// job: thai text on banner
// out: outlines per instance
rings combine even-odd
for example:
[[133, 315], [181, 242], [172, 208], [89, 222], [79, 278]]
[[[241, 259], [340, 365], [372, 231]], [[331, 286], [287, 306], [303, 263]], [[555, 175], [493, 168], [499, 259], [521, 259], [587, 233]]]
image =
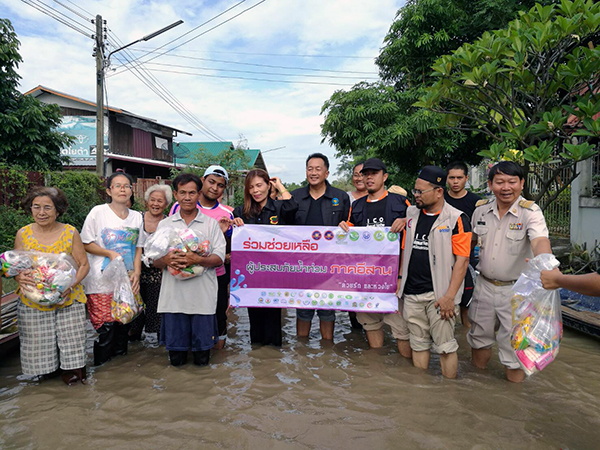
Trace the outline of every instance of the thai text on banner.
[[347, 234], [339, 227], [246, 225], [234, 229], [232, 240], [230, 304], [235, 307], [271, 307], [344, 310], [382, 313], [398, 311], [398, 303], [396, 295], [399, 263], [399, 235], [383, 228], [353, 227]]

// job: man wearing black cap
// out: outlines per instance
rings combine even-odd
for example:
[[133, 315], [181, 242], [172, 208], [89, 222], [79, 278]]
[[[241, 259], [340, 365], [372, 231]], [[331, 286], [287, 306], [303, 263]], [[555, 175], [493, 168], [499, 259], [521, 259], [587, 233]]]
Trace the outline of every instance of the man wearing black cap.
[[[348, 196], [345, 192], [330, 185], [327, 180], [329, 173], [329, 162], [328, 157], [320, 153], [315, 153], [308, 156], [306, 163], [307, 186], [294, 190], [291, 194], [299, 206], [294, 219], [294, 225], [332, 226], [336, 226], [343, 220], [347, 219], [350, 207], [350, 201]], [[322, 338], [328, 340], [333, 340], [333, 335], [335, 319], [335, 310], [317, 310], [320, 322], [320, 330]], [[302, 309], [297, 309], [297, 332], [299, 337], [309, 337], [311, 323], [316, 310]]]
[[[350, 226], [390, 227], [391, 232], [398, 233], [403, 230], [406, 222], [406, 211], [410, 204], [404, 196], [388, 192], [385, 187], [385, 182], [388, 177], [386, 166], [382, 161], [376, 158], [371, 158], [364, 162], [362, 172], [368, 195], [357, 200], [352, 204], [349, 222], [340, 222], [340, 227], [348, 233]], [[383, 346], [383, 324], [386, 323], [391, 327], [393, 336], [397, 339], [399, 351], [404, 356], [410, 358], [411, 352], [408, 343], [408, 330], [400, 314], [363, 313], [358, 311], [357, 319], [366, 331], [368, 341], [371, 348], [379, 348]]]
[[446, 183], [446, 174], [443, 169], [433, 166], [426, 166], [421, 170], [412, 192], [415, 197], [416, 206], [408, 207], [406, 230], [402, 246], [404, 250], [402, 257], [402, 280], [398, 295], [403, 301], [402, 315], [408, 326], [414, 366], [423, 369], [428, 369], [431, 350], [439, 354], [443, 376], [450, 378], [456, 378], [458, 362], [457, 354], [458, 344], [454, 336], [455, 317], [462, 296], [465, 274], [468, 267], [470, 252], [471, 232], [469, 219], [464, 213], [444, 201], [444, 187]]

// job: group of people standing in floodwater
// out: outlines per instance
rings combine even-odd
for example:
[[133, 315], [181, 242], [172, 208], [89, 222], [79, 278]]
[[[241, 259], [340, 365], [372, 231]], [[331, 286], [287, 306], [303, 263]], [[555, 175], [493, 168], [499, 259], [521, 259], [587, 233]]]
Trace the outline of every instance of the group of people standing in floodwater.
[[[472, 349], [473, 364], [484, 369], [491, 356], [491, 348], [497, 341], [500, 359], [511, 382], [525, 379], [510, 346], [511, 313], [510, 288], [525, 268], [526, 258], [551, 251], [545, 219], [539, 207], [521, 196], [525, 177], [520, 167], [513, 162], [500, 162], [490, 169], [487, 184], [493, 196], [485, 200], [465, 190], [469, 170], [463, 162], [451, 163], [445, 170], [432, 165], [422, 168], [412, 190], [415, 206], [407, 200], [407, 191], [397, 186], [385, 187], [388, 175], [385, 163], [372, 157], [353, 168], [354, 191], [344, 192], [328, 183], [329, 162], [326, 156], [317, 152], [306, 159], [307, 185], [289, 193], [280, 179], [260, 169], [249, 170], [244, 181], [244, 203], [234, 209], [219, 202], [230, 180], [226, 168], [214, 165], [207, 168], [202, 178], [187, 172], [179, 174], [170, 185], [154, 185], [145, 192], [146, 212], [131, 210], [133, 181], [127, 173], [115, 173], [105, 180], [109, 202], [91, 209], [80, 233], [75, 228], [57, 221], [69, 206], [65, 196], [57, 187], [37, 187], [30, 191], [23, 205], [32, 213], [34, 222], [18, 231], [14, 249], [71, 254], [78, 265], [75, 282], [58, 305], [45, 307], [28, 301], [22, 294], [18, 307], [22, 367], [24, 374], [48, 377], [60, 374], [67, 385], [86, 379], [85, 337], [86, 303], [88, 316], [98, 335], [94, 343], [94, 365], [101, 365], [116, 356], [127, 354], [128, 342], [141, 339], [143, 333], [157, 333], [159, 343], [166, 346], [172, 366], [185, 365], [191, 352], [194, 365], [207, 365], [212, 349], [222, 349], [226, 345], [230, 271], [230, 246], [233, 227], [249, 224], [280, 225], [338, 226], [347, 232], [352, 226], [385, 227], [402, 236], [398, 286], [399, 312], [390, 314], [350, 313], [351, 327], [364, 330], [371, 349], [384, 346], [383, 325], [388, 323], [401, 355], [412, 360], [415, 366], [427, 370], [431, 352], [439, 353], [443, 376], [456, 378], [458, 362], [455, 334], [456, 318], [469, 328], [467, 340]], [[135, 294], [140, 294], [147, 308], [131, 324], [116, 323], [111, 314], [111, 296], [98, 288], [104, 266], [117, 257], [123, 258]], [[174, 250], [147, 265], [142, 264], [143, 246], [151, 235], [162, 228], [189, 229], [205, 235], [211, 243], [210, 254]], [[281, 308], [248, 308], [252, 344], [282, 346]], [[321, 339], [333, 340], [336, 310], [317, 310]], [[296, 309], [297, 336], [308, 337], [316, 310]], [[166, 268], [180, 269], [196, 264], [205, 268], [203, 275], [185, 280], [176, 279]], [[21, 287], [36, 283], [29, 273], [24, 271], [15, 278]]]

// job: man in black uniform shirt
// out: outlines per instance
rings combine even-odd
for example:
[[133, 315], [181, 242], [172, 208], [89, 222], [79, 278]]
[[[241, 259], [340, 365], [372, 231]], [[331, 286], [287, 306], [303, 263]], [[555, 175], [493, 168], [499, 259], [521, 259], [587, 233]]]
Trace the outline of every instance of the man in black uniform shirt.
[[[368, 195], [356, 200], [352, 205], [349, 222], [340, 222], [340, 227], [348, 233], [350, 226], [391, 227], [389, 232], [398, 233], [404, 229], [406, 222], [406, 211], [410, 204], [404, 196], [388, 192], [385, 187], [385, 182], [388, 177], [386, 166], [382, 161], [376, 158], [371, 158], [364, 162], [362, 170], [364, 181], [367, 187]], [[382, 348], [384, 339], [383, 326], [386, 322], [392, 330], [392, 334], [396, 338], [399, 351], [402, 356], [410, 358], [411, 354], [408, 329], [400, 314], [396, 313], [385, 314], [357, 312], [357, 319], [366, 332], [368, 341], [371, 348]]]
[[[329, 162], [327, 157], [319, 152], [308, 156], [306, 163], [306, 173], [308, 186], [294, 190], [291, 194], [299, 206], [294, 221], [294, 225], [337, 226], [342, 221], [348, 218], [350, 207], [350, 200], [347, 193], [330, 185], [327, 181], [329, 173]], [[320, 321], [320, 331], [323, 339], [332, 340], [335, 320], [335, 310], [317, 310]], [[297, 333], [300, 338], [309, 336], [312, 319], [316, 310], [297, 309]]]
[[[470, 221], [475, 210], [477, 202], [482, 199], [477, 195], [466, 190], [465, 186], [469, 178], [467, 165], [463, 162], [457, 161], [450, 164], [446, 167], [448, 191], [445, 191], [444, 198], [447, 203], [465, 213]], [[470, 262], [470, 266], [466, 273], [464, 290], [460, 306], [461, 321], [464, 327], [470, 328], [470, 323], [468, 317], [468, 308], [470, 304], [473, 293], [474, 283], [472, 272], [477, 265], [477, 261], [473, 253], [471, 253]]]

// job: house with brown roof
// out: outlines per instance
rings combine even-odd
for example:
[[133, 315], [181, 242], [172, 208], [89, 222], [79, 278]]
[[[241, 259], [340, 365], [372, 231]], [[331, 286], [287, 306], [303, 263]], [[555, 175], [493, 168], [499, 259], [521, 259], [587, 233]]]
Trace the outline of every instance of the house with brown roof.
[[[127, 110], [111, 106], [105, 106], [104, 154], [105, 174], [109, 175], [117, 170], [121, 170], [137, 178], [170, 178], [170, 169], [174, 166], [173, 151], [173, 139], [180, 135], [192, 136], [192, 134], [158, 122], [154, 119], [138, 115]], [[70, 158], [69, 162], [65, 165], [65, 169], [96, 170], [96, 103], [91, 101], [42, 86], [37, 86], [24, 94], [34, 96], [44, 103], [59, 105], [63, 119], [59, 130], [74, 137], [75, 141], [72, 145], [62, 150], [62, 154]]]

